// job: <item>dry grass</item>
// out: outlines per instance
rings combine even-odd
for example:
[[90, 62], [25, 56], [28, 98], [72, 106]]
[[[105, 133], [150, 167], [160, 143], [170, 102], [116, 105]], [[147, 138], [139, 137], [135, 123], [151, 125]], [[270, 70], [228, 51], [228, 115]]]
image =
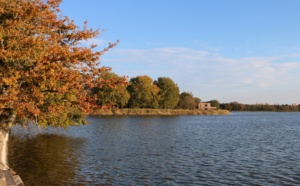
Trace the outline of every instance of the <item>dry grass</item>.
[[96, 115], [227, 115], [231, 113], [227, 110], [201, 110], [195, 109], [195, 110], [175, 109], [113, 109], [109, 110], [102, 110], [98, 111]]

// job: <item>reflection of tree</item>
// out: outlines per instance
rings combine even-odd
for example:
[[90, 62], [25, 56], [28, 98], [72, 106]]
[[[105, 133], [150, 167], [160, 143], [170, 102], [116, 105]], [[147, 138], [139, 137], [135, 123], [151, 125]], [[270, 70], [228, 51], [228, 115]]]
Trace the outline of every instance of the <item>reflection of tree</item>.
[[20, 176], [26, 185], [34, 186], [35, 185], [56, 185], [67, 184], [74, 179], [75, 172], [79, 165], [79, 161], [82, 150], [84, 141], [83, 139], [78, 139], [71, 138], [61, 135], [48, 134], [38, 135], [39, 136], [23, 139], [25, 138], [21, 139], [16, 136], [12, 136], [9, 143], [9, 159], [10, 165]]

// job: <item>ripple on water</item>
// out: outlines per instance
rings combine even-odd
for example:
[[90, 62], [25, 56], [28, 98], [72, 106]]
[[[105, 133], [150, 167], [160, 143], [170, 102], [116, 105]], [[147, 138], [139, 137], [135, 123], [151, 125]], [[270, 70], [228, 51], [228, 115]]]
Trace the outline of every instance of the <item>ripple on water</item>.
[[42, 132], [32, 129], [30, 131], [17, 128], [13, 130], [10, 142], [9, 158], [11, 165], [28, 185], [74, 185], [78, 184], [87, 185], [300, 185], [300, 117], [299, 113], [233, 113], [229, 116], [203, 116], [135, 117], [131, 116], [121, 117], [90, 117], [91, 124], [80, 127], [72, 127], [67, 130], [50, 129]]

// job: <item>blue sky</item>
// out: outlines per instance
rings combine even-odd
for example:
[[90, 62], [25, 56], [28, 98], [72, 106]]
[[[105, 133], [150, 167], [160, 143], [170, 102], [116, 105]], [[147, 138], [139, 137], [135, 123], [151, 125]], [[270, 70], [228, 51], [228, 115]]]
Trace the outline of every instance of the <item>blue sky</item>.
[[61, 6], [62, 14], [74, 20], [78, 26], [82, 26], [84, 21], [88, 20], [88, 26], [95, 29], [100, 29], [102, 35], [87, 42], [98, 44], [99, 51], [110, 42], [121, 40], [117, 47], [102, 56], [100, 64], [112, 67], [112, 71], [123, 76], [134, 77], [140, 75], [148, 75], [154, 79], [161, 77], [170, 77], [179, 87], [181, 91], [192, 92], [194, 96], [198, 97], [205, 101], [216, 99], [222, 102], [228, 102], [237, 101], [241, 103], [300, 104], [300, 19], [300, 0], [171, 0], [77, 0], [64, 0]]

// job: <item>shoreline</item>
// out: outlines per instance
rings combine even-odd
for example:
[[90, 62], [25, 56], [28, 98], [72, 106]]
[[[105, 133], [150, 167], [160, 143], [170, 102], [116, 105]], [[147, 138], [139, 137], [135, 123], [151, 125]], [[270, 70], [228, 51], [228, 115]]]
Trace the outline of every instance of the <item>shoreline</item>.
[[98, 111], [94, 114], [93, 115], [105, 116], [106, 115], [131, 115], [129, 116], [135, 115], [139, 115], [143, 116], [144, 115], [149, 116], [153, 115], [154, 116], [163, 116], [182, 115], [229, 115], [230, 113], [230, 111], [226, 110], [220, 110], [222, 109], [216, 110], [200, 110], [196, 109], [192, 110], [184, 109], [110, 109], [108, 110], [100, 110]]

